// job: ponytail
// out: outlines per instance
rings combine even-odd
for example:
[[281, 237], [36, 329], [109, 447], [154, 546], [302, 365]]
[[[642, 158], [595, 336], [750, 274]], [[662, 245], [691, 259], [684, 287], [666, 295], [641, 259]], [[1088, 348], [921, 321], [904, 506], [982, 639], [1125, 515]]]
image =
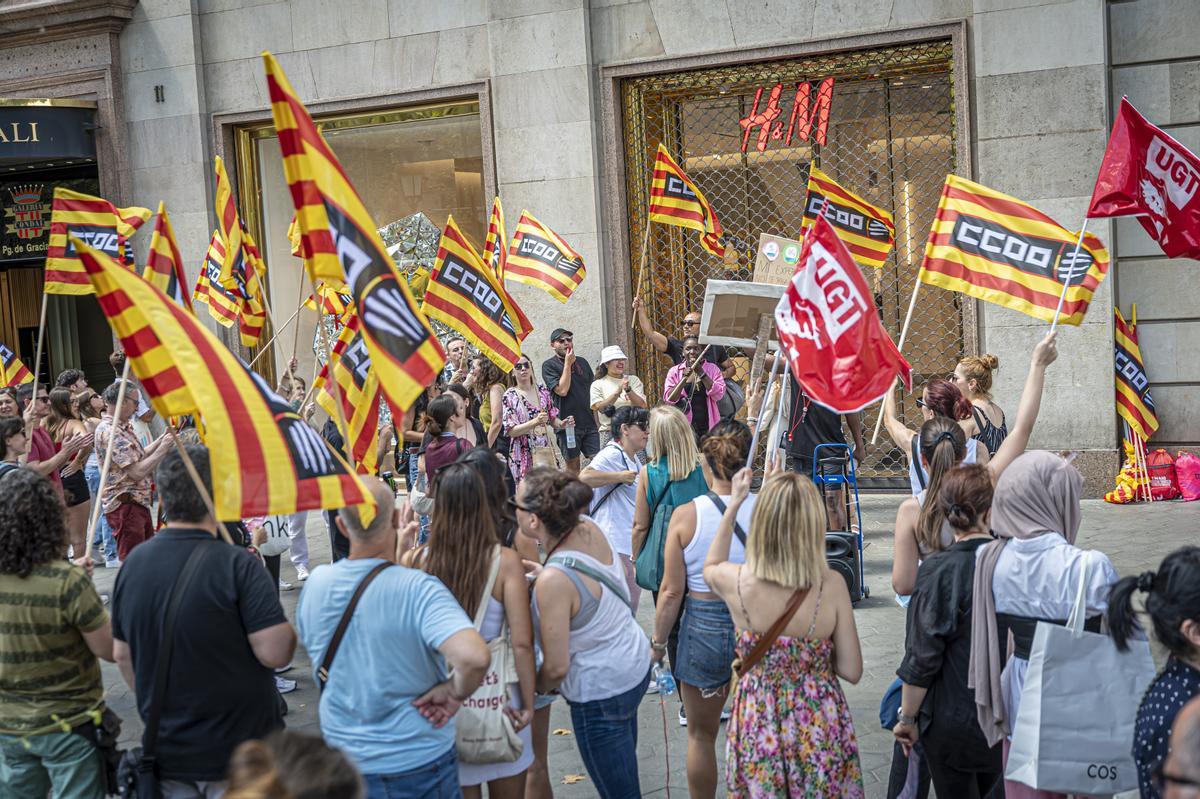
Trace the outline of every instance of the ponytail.
[[1151, 620], [1157, 640], [1176, 658], [1190, 658], [1195, 656], [1196, 648], [1181, 629], [1184, 623], [1190, 620], [1200, 623], [1200, 547], [1187, 546], [1170, 553], [1162, 562], [1157, 571], [1147, 571], [1136, 577], [1122, 578], [1111, 590], [1108, 603], [1107, 620], [1110, 634], [1119, 649], [1125, 651], [1137, 623], [1132, 599], [1135, 590], [1146, 594], [1145, 609]]
[[449, 421], [457, 412], [457, 404], [453, 396], [449, 394], [444, 394], [430, 401], [423, 419], [423, 427], [425, 431], [435, 438], [443, 434], [448, 428]]
[[[916, 538], [923, 550], [930, 553], [942, 550], [941, 530], [945, 517], [939, 497], [943, 481], [948, 472], [961, 462], [966, 453], [966, 438], [960, 426], [952, 419], [942, 416], [924, 422], [919, 435], [919, 445], [920, 453], [928, 463], [929, 478], [917, 525]], [[922, 468], [918, 462], [914, 467]]]
[[1139, 589], [1139, 584], [1152, 584], [1155, 572], [1145, 572], [1137, 577], [1130, 576], [1120, 579], [1112, 588], [1108, 599], [1107, 622], [1109, 632], [1119, 651], [1127, 651], [1129, 642], [1133, 635], [1136, 624], [1132, 599], [1135, 591]]

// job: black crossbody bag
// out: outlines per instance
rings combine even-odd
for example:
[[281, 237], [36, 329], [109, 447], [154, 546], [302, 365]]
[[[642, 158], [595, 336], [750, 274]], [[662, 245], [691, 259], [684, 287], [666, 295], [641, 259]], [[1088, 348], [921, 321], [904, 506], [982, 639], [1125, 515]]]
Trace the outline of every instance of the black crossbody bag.
[[[723, 516], [727, 507], [723, 500], [714, 492], [710, 491], [705, 494], [716, 507], [719, 513]], [[734, 524], [734, 533], [745, 548], [747, 539], [746, 534], [740, 524], [735, 517]]]

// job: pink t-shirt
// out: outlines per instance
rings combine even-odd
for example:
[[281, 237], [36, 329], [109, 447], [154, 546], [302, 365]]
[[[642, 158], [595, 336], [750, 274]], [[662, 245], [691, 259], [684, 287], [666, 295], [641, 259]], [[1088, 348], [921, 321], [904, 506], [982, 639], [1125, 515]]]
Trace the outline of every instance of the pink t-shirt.
[[[27, 463], [36, 463], [51, 460], [60, 449], [45, 430], [39, 427], [34, 427], [30, 441]], [[58, 493], [61, 497], [63, 493], [61, 477], [57, 469], [47, 475]]]

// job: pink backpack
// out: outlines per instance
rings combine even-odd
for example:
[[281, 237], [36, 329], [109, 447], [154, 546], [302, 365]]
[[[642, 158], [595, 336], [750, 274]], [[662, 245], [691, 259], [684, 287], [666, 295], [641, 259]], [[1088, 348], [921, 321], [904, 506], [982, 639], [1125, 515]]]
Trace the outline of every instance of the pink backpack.
[[1200, 499], [1200, 457], [1188, 452], [1180, 451], [1175, 461], [1176, 476], [1181, 496], [1186, 501], [1192, 501]]

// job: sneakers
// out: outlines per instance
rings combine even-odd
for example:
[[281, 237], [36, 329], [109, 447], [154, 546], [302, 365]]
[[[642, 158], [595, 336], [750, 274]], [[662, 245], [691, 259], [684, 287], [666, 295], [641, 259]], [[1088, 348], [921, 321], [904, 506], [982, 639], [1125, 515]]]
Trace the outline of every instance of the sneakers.
[[678, 714], [679, 725], [682, 727], [687, 727], [688, 723], [684, 707], [683, 708], [682, 703], [679, 709]]
[[115, 559], [109, 559], [105, 561], [105, 568], [119, 568], [123, 564], [119, 559], [113, 558]]
[[275, 685], [278, 691], [282, 694], [286, 694], [296, 690], [297, 686], [297, 682], [294, 680], [290, 680], [277, 675], [275, 677]]
[[282, 667], [274, 669], [274, 672], [276, 675], [285, 673], [293, 668], [293, 663], [289, 663]]
[[294, 589], [294, 586], [290, 583], [285, 581], [281, 578], [279, 581], [279, 589], [285, 591]]
[[302, 565], [296, 565], [296, 575], [295, 580], [298, 582], [302, 582], [308, 579], [309, 575], [309, 571], [307, 567]]
[[658, 694], [659, 692], [658, 683], [654, 680], [650, 680], [646, 692], [647, 695], [654, 694]]

